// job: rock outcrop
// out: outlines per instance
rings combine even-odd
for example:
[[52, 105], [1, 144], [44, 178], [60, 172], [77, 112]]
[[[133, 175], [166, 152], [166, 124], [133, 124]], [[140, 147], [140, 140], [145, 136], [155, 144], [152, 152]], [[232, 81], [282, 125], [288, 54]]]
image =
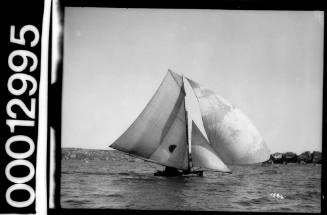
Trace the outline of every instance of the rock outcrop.
[[306, 163], [321, 164], [322, 162], [322, 153], [317, 151], [310, 153], [310, 151], [306, 151], [297, 156], [297, 154], [292, 152], [281, 153], [277, 152], [272, 154], [271, 155], [268, 161], [263, 162], [263, 165], [272, 164], [284, 164], [291, 163], [308, 164]]
[[287, 153], [283, 154], [283, 163], [296, 163], [298, 158], [298, 155], [292, 152], [285, 152]]
[[311, 155], [312, 159], [312, 163], [316, 163], [321, 164], [322, 162], [322, 153], [317, 151], [314, 151]]
[[312, 157], [310, 152], [308, 151], [301, 153], [298, 157], [298, 161], [296, 162], [300, 163], [304, 163], [303, 164], [307, 163], [311, 163], [312, 161]]
[[271, 159], [272, 163], [283, 163], [283, 154], [278, 152], [275, 153], [270, 156], [270, 161]]

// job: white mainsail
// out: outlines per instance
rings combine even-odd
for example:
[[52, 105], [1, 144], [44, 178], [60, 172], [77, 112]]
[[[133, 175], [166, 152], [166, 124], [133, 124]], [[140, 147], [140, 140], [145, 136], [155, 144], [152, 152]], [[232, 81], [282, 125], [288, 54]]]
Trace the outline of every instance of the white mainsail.
[[185, 94], [182, 88], [182, 78], [169, 71], [158, 89], [143, 111], [133, 123], [110, 147], [124, 152], [132, 154], [163, 165], [185, 170], [188, 170], [188, 151], [186, 143], [186, 133], [184, 100]]
[[269, 152], [260, 134], [247, 118], [237, 109], [208, 89], [204, 88], [194, 81], [185, 78], [169, 70], [156, 92], [143, 111], [133, 123], [110, 147], [153, 162], [166, 166], [189, 171], [193, 168], [198, 168], [216, 171], [227, 172], [231, 172], [225, 163], [236, 163], [241, 164], [256, 163], [264, 161], [269, 158]]

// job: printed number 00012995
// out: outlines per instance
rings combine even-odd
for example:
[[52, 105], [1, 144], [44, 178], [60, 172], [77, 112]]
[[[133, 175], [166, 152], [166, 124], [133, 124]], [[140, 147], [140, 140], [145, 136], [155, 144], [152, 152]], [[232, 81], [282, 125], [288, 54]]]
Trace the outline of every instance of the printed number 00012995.
[[[5, 174], [8, 180], [15, 183], [6, 190], [6, 200], [8, 204], [14, 207], [19, 208], [27, 207], [33, 203], [35, 198], [35, 192], [33, 188], [27, 184], [35, 175], [35, 168], [31, 162], [27, 160], [35, 151], [35, 144], [32, 138], [28, 136], [18, 134], [16, 129], [18, 126], [23, 127], [34, 127], [35, 125], [36, 100], [35, 95], [38, 87], [36, 79], [28, 73], [35, 71], [38, 65], [38, 59], [35, 53], [28, 50], [26, 50], [27, 46], [33, 48], [38, 44], [40, 37], [38, 29], [32, 25], [26, 25], [21, 28], [17, 35], [16, 26], [10, 26], [10, 42], [24, 47], [24, 49], [14, 50], [8, 55], [8, 67], [14, 72], [9, 78], [7, 84], [8, 90], [12, 96], [18, 97], [27, 94], [30, 99], [29, 108], [25, 103], [22, 98], [13, 98], [6, 104], [6, 112], [8, 116], [6, 123], [9, 127], [12, 135], [6, 142], [5, 147], [6, 152], [13, 160], [6, 165]], [[26, 190], [29, 194], [29, 198], [24, 201], [16, 201], [11, 198], [11, 193], [17, 190]], [[28, 175], [21, 177], [16, 177], [11, 174], [11, 169], [16, 166], [26, 166], [29, 170]], [[23, 152], [12, 152], [11, 145], [16, 142], [24, 142], [28, 144], [28, 150]], [[27, 119], [19, 119], [16, 111], [20, 109], [21, 111], [20, 116], [25, 113]], [[33, 39], [28, 42], [26, 38], [27, 32], [33, 33]], [[13, 84], [19, 82], [21, 83], [18, 85]], [[18, 107], [19, 109], [13, 109], [13, 107]]]

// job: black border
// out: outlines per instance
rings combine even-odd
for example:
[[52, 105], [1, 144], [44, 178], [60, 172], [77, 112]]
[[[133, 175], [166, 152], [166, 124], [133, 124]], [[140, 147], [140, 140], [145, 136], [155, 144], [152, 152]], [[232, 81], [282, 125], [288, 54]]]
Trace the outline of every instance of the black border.
[[[50, 163], [50, 157], [51, 153], [50, 148], [50, 128], [52, 127], [55, 131], [55, 138], [54, 136], [55, 144], [54, 151], [55, 161], [54, 170], [55, 188], [53, 197], [55, 210], [60, 209], [60, 192], [61, 182], [60, 178], [61, 172], [61, 123], [62, 91], [62, 85], [63, 63], [63, 32], [61, 32], [59, 36], [59, 45], [58, 47], [59, 59], [58, 59], [56, 71], [52, 71], [51, 63], [49, 63], [49, 71], [48, 79], [49, 87], [48, 96], [49, 94], [48, 103], [48, 129], [47, 156], [47, 182], [48, 186], [47, 190], [48, 196], [48, 201], [50, 193], [49, 190], [50, 179], [49, 177]], [[63, 1], [59, 0], [58, 4], [59, 8], [59, 15], [60, 17], [59, 22], [62, 27], [64, 24], [64, 10]], [[51, 84], [51, 74], [56, 72], [57, 76], [57, 81], [53, 84]], [[51, 21], [50, 28], [50, 37], [52, 38], [53, 25]], [[48, 208], [49, 215], [54, 209]], [[52, 21], [52, 14], [55, 12], [51, 10], [51, 16], [50, 20]], [[50, 44], [52, 48], [53, 41], [51, 39]], [[51, 53], [51, 48], [50, 48], [49, 52]]]
[[[35, 149], [31, 156], [25, 159], [33, 164], [35, 171], [37, 171], [38, 162], [37, 157], [39, 140], [40, 135], [39, 130], [39, 119], [40, 90], [41, 66], [42, 62], [48, 59], [43, 59], [42, 50], [48, 48], [47, 44], [42, 44], [42, 40], [43, 36], [47, 30], [43, 28], [44, 9], [45, 5], [44, 0], [24, 1], [12, 0], [3, 6], [3, 10], [9, 13], [2, 13], [4, 15], [1, 20], [2, 26], [2, 41], [0, 39], [2, 56], [1, 60], [0, 87], [0, 93], [1, 97], [0, 102], [1, 109], [0, 114], [1, 123], [0, 124], [0, 138], [1, 142], [0, 155], [0, 168], [1, 172], [0, 181], [0, 214], [5, 213], [13, 213], [17, 214], [32, 213], [36, 213], [36, 198], [30, 206], [19, 208], [9, 205], [5, 199], [6, 190], [14, 183], [7, 179], [4, 173], [5, 167], [11, 161], [16, 160], [9, 156], [5, 151], [5, 144], [9, 137], [20, 135], [25, 135], [29, 137], [34, 141]], [[24, 50], [31, 51], [37, 57], [38, 63], [36, 69], [31, 73], [27, 73], [27, 69], [23, 72], [34, 77], [37, 84], [37, 90], [31, 97], [27, 93], [17, 96], [11, 94], [8, 90], [7, 83], [8, 79], [15, 73], [8, 66], [8, 55], [15, 50]], [[17, 98], [26, 103], [28, 108], [31, 98], [35, 98], [35, 111], [34, 126], [26, 127], [20, 127], [16, 132], [12, 133], [6, 123], [6, 119], [10, 118], [6, 112], [6, 106], [9, 100]], [[39, 35], [39, 40], [36, 46], [30, 47], [29, 43], [33, 34], [28, 33], [24, 36], [27, 42], [26, 45], [23, 45], [10, 42], [10, 26], [15, 26], [15, 37], [19, 36], [19, 32], [25, 25], [32, 25], [38, 29]], [[35, 172], [33, 178], [24, 184], [31, 186], [36, 195], [36, 180], [39, 173]]]
[[165, 1], [148, 1], [144, 0], [132, 1], [106, 0], [64, 0], [64, 6], [77, 7], [101, 7], [124, 8], [153, 8], [176, 9], [212, 9], [249, 10], [315, 10], [324, 10], [322, 0], [303, 1], [289, 0], [267, 0], [263, 1], [257, 0], [221, 0], [218, 2], [214, 2], [209, 0], [195, 1], [190, 1], [186, 3], [182, 4], [178, 4], [177, 1], [173, 2]]
[[[175, 2], [174, 4], [162, 1], [158, 2], [150, 1], [137, 1], [133, 2], [105, 0], [59, 0], [60, 13], [61, 17], [60, 21], [62, 28], [64, 25], [64, 7], [93, 7], [116, 8], [142, 8], [165, 9], [214, 9], [237, 10], [258, 10], [301, 11], [326, 11], [322, 0], [306, 1], [297, 1], [267, 0], [263, 1], [257, 0], [221, 0], [219, 3], [206, 0], [199, 2], [189, 2], [181, 6]], [[60, 206], [60, 194], [61, 148], [61, 120], [63, 69], [63, 32], [60, 36], [60, 44], [59, 48], [60, 58], [58, 65], [57, 71], [50, 71], [57, 73], [57, 81], [54, 85], [49, 85], [49, 111], [48, 113], [49, 125], [54, 127], [56, 132], [55, 137], [56, 144], [55, 149], [55, 193], [54, 197], [55, 201], [55, 209], [48, 209], [48, 214], [113, 214], [117, 213], [122, 214], [208, 214], [273, 214], [311, 214], [306, 213], [250, 212], [245, 212], [205, 211], [184, 211], [144, 210], [103, 209], [62, 209]], [[325, 133], [326, 123], [326, 114], [325, 110], [326, 104], [325, 96], [323, 97], [322, 140], [322, 173], [321, 194], [323, 197], [321, 203], [321, 213], [311, 213], [314, 214], [325, 214], [327, 209], [326, 192], [327, 185], [326, 184], [326, 171], [324, 168], [326, 165], [326, 137]], [[326, 47], [326, 13], [324, 19], [324, 66], [326, 57], [325, 49]], [[326, 83], [325, 66], [323, 68], [323, 82]], [[326, 85], [323, 85], [323, 94], [326, 95]], [[48, 139], [48, 150], [49, 148], [49, 137]], [[49, 156], [47, 166], [49, 167]], [[50, 36], [52, 31], [51, 27]]]

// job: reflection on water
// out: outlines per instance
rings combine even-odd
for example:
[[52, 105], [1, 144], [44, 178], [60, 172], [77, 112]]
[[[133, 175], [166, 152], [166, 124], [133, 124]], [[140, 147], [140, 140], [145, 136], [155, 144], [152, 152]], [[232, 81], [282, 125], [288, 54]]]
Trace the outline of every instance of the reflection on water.
[[[273, 211], [296, 212], [320, 212], [321, 166], [305, 165], [286, 165], [261, 167], [260, 165], [232, 166], [233, 174], [229, 174], [205, 172], [204, 177], [174, 177], [170, 178], [153, 176], [153, 173], [162, 167], [150, 163], [139, 161], [91, 161], [87, 163], [75, 160], [64, 160], [62, 164], [61, 204], [62, 208], [109, 208], [126, 209], [201, 210], [234, 211]], [[282, 195], [285, 199], [275, 198], [272, 192]]]

